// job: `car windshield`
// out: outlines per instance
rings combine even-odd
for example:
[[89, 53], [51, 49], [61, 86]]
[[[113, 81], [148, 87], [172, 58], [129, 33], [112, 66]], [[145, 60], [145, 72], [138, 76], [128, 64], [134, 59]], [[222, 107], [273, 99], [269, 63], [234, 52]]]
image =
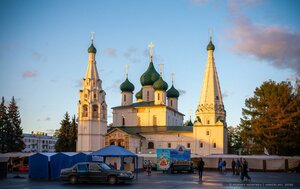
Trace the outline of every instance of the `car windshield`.
[[100, 167], [106, 170], [111, 170], [111, 166], [110, 168], [106, 163], [99, 163]]

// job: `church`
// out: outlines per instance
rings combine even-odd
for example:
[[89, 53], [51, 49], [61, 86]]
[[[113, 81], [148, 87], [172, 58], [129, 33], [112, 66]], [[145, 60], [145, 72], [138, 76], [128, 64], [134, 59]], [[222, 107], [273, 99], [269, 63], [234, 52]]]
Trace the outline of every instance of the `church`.
[[172, 84], [170, 85], [164, 81], [162, 73], [162, 65], [158, 74], [153, 62], [153, 43], [149, 44], [150, 52], [148, 69], [140, 76], [141, 89], [134, 94], [135, 86], [128, 80], [128, 69], [126, 69], [126, 77], [124, 82], [120, 85], [121, 99], [120, 106], [113, 107], [113, 122], [110, 128], [107, 127], [107, 106], [105, 98], [106, 94], [102, 87], [102, 81], [99, 77], [96, 64], [96, 49], [94, 45], [93, 36], [88, 52], [88, 65], [85, 77], [82, 81], [82, 89], [79, 93], [78, 110], [78, 128], [77, 151], [84, 152], [95, 151], [109, 145], [116, 145], [121, 146], [135, 153], [150, 154], [156, 153], [156, 148], [175, 148], [179, 145], [191, 150], [193, 154], [201, 155], [218, 154], [222, 154], [227, 153], [227, 136], [226, 113], [223, 102], [218, 76], [214, 59], [214, 52], [215, 48], [210, 35], [210, 40], [207, 46], [207, 61], [205, 71], [203, 78], [200, 98], [196, 112], [196, 119], [193, 125], [189, 126], [183, 126], [184, 114], [179, 111], [180, 99], [180, 94], [172, 80]]

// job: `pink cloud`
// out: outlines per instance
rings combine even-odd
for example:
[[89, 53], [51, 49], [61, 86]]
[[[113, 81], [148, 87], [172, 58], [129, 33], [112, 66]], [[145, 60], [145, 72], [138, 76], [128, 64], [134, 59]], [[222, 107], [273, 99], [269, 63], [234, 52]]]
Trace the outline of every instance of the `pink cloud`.
[[233, 27], [230, 29], [228, 34], [232, 37], [235, 43], [233, 45], [231, 49], [233, 51], [242, 54], [253, 56], [260, 60], [266, 61], [271, 64], [271, 65], [280, 69], [290, 69], [294, 71], [298, 74], [300, 74], [300, 34], [292, 31], [288, 27], [276, 25], [269, 25], [271, 26], [261, 25], [253, 22], [240, 12], [237, 5], [235, 3], [231, 3], [230, 6], [233, 19]]
[[37, 76], [37, 72], [35, 71], [25, 71], [24, 73], [23, 71], [22, 77], [25, 79], [35, 77]]
[[104, 53], [111, 57], [115, 58], [117, 56], [117, 52], [116, 49], [112, 48], [106, 48], [104, 51]]

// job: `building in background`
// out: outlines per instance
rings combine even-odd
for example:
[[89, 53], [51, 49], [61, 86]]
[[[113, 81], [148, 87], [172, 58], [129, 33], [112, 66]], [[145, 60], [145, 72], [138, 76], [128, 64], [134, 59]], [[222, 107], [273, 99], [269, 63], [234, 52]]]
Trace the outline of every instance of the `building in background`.
[[41, 132], [33, 132], [30, 134], [25, 134], [25, 133], [22, 135], [24, 143], [25, 143], [25, 149], [21, 152], [55, 152], [55, 146], [57, 139], [56, 137], [52, 136], [48, 136], [47, 133]]

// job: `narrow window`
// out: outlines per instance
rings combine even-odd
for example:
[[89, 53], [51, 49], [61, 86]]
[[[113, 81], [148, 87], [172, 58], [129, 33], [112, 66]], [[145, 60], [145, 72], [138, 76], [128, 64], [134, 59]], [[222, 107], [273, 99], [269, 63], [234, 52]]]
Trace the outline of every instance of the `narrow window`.
[[206, 131], [206, 135], [209, 135], [210, 134], [209, 131]]
[[216, 142], [213, 143], [213, 148], [216, 148]]
[[203, 142], [200, 142], [200, 148], [203, 148]]
[[150, 97], [149, 91], [147, 91], [147, 101], [149, 101]]
[[160, 94], [158, 92], [158, 100], [160, 100]]
[[210, 122], [211, 121], [207, 120], [207, 124], [210, 124]]
[[123, 97], [125, 103], [126, 101], [126, 95], [124, 93], [124, 99]]
[[125, 117], [123, 115], [122, 120], [122, 126], [125, 126]]
[[96, 94], [94, 94], [94, 99], [96, 99]]
[[87, 105], [83, 105], [82, 110], [82, 117], [88, 117], [88, 106]]
[[187, 143], [187, 148], [190, 148], [190, 143]]
[[219, 96], [216, 96], [216, 100], [219, 100]]
[[97, 105], [93, 105], [93, 115], [92, 113], [93, 117], [93, 118], [97, 118], [98, 116], [98, 106]]
[[141, 119], [138, 115], [138, 124], [136, 125], [140, 126], [141, 124]]
[[173, 101], [171, 99], [170, 102], [171, 106], [173, 106]]
[[171, 148], [171, 143], [168, 143], [168, 148]]

